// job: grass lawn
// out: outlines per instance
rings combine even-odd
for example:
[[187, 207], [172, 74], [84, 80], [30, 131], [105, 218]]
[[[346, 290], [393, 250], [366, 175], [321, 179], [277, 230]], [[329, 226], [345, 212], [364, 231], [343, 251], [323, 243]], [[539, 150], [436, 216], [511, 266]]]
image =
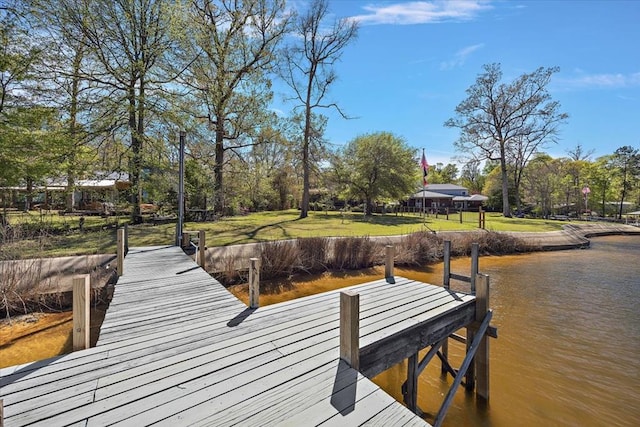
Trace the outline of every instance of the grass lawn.
[[[442, 214], [437, 218], [430, 216], [426, 218], [413, 214], [396, 215], [390, 214], [366, 217], [359, 213], [321, 212], [310, 212], [308, 218], [299, 219], [299, 210], [257, 212], [246, 216], [225, 217], [215, 222], [203, 223], [185, 223], [185, 231], [205, 230], [207, 234], [207, 246], [218, 246], [303, 237], [330, 236], [374, 236], [406, 234], [419, 231], [477, 230], [477, 213], [465, 213], [464, 221], [460, 224], [458, 214], [451, 214], [448, 221]], [[11, 224], [39, 221], [69, 229], [65, 234], [41, 236], [40, 242], [23, 241], [11, 252], [19, 252], [21, 257], [46, 256], [57, 256], [98, 253], [115, 253], [115, 218], [85, 217], [85, 227], [97, 230], [82, 233], [77, 229], [79, 217], [62, 217], [54, 214], [48, 215], [13, 213], [10, 217]], [[532, 219], [506, 218], [497, 213], [486, 213], [486, 229], [493, 231], [553, 231], [562, 229], [562, 222]], [[175, 223], [158, 225], [144, 224], [129, 227], [129, 246], [139, 246], [172, 244], [175, 238]], [[123, 224], [125, 220], [121, 217], [117, 224]]]

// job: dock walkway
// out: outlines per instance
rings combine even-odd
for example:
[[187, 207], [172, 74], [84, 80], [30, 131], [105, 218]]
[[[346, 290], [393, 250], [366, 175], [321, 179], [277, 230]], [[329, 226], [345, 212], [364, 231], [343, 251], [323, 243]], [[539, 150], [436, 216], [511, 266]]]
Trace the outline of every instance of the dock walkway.
[[356, 371], [339, 359], [339, 291], [333, 291], [256, 309], [249, 309], [199, 267], [177, 247], [131, 248], [125, 260], [124, 274], [119, 279], [96, 347], [54, 358], [0, 370], [0, 397], [4, 402], [4, 426], [47, 425], [99, 426], [115, 424], [137, 426], [155, 424], [177, 426], [187, 425], [252, 426], [280, 425], [303, 426], [321, 424], [343, 426], [368, 425], [393, 426], [428, 425], [368, 379], [472, 321], [474, 317], [475, 296], [451, 292], [440, 287], [396, 277], [394, 284], [381, 280], [347, 288], [360, 294], [360, 370]]

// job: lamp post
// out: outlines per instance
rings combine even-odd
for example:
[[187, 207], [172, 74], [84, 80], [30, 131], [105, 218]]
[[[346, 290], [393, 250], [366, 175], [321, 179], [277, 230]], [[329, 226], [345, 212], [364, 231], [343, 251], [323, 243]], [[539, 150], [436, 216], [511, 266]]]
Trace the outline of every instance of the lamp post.
[[180, 246], [182, 241], [182, 235], [184, 219], [184, 161], [185, 143], [186, 131], [180, 131], [179, 136], [179, 174], [178, 197], [178, 221], [176, 227], [176, 246]]

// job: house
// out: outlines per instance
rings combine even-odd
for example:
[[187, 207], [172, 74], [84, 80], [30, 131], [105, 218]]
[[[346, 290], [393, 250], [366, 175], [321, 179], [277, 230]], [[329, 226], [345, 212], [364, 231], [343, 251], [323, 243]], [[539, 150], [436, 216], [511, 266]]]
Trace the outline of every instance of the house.
[[428, 184], [424, 189], [417, 192], [411, 196], [405, 204], [405, 206], [422, 209], [423, 205], [428, 209], [450, 209], [463, 210], [476, 209], [481, 206], [489, 197], [477, 194], [469, 195], [468, 189], [462, 186], [451, 184]]
[[[75, 181], [74, 200], [74, 210], [87, 211], [98, 213], [111, 213], [117, 200], [119, 192], [131, 187], [127, 173], [111, 172], [113, 173], [98, 173], [91, 179], [79, 179]], [[40, 185], [32, 186], [31, 195], [33, 203], [29, 208], [42, 207], [52, 208], [50, 207], [65, 208], [64, 194], [67, 189], [67, 178], [48, 178]], [[17, 207], [24, 203], [29, 192], [26, 186], [8, 187], [0, 189], [10, 192], [9, 206]]]

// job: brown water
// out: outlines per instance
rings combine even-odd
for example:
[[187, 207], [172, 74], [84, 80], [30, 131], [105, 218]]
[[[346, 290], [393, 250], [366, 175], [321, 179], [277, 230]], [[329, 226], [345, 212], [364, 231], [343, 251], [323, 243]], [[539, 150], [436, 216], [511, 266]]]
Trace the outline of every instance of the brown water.
[[[72, 352], [73, 348], [72, 334], [73, 330], [73, 316], [71, 311], [55, 313], [36, 313], [24, 316], [18, 316], [9, 321], [4, 318], [0, 324], [0, 368], [21, 364], [52, 357]], [[106, 305], [100, 305], [91, 307], [90, 334], [91, 345], [95, 347], [99, 334], [99, 330], [105, 315]]]
[[[593, 239], [591, 249], [496, 257], [480, 257], [480, 271], [491, 276], [491, 305], [494, 310], [493, 324], [499, 328], [499, 338], [491, 341], [491, 397], [488, 407], [478, 409], [473, 398], [460, 389], [445, 419], [445, 426], [640, 426], [640, 263], [640, 237], [615, 236]], [[375, 270], [371, 276], [359, 275], [355, 279], [319, 277], [301, 284], [286, 283], [272, 288], [281, 294], [261, 295], [264, 304], [380, 278], [383, 271]], [[419, 406], [427, 413], [426, 420], [431, 422], [452, 382], [451, 377], [441, 379], [439, 362], [433, 362], [419, 377]], [[401, 400], [400, 385], [406, 378], [406, 363], [392, 368], [373, 380], [396, 399]], [[396, 270], [395, 274], [435, 284], [442, 283], [442, 264], [420, 271]], [[468, 258], [452, 261], [452, 272], [468, 274], [470, 267]], [[458, 367], [464, 352], [461, 344], [453, 342], [449, 347]], [[239, 287], [234, 292], [241, 298], [245, 298], [246, 290]]]

